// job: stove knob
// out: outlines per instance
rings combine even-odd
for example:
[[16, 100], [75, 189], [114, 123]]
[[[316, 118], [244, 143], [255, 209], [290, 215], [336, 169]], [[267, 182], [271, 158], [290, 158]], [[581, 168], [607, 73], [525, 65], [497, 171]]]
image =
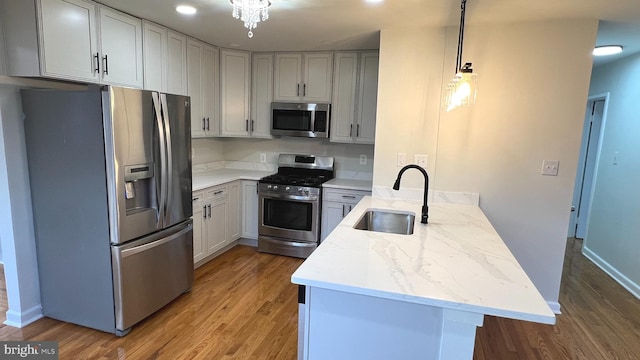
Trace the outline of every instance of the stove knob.
[[298, 193], [303, 193], [304, 191], [304, 189], [300, 187], [300, 188], [297, 189]]
[[272, 189], [272, 185], [267, 185], [267, 189], [270, 190]]
[[274, 185], [273, 188], [273, 190], [278, 190], [278, 186], [276, 185]]
[[290, 190], [290, 187], [288, 186], [286, 186], [285, 190], [288, 191]]

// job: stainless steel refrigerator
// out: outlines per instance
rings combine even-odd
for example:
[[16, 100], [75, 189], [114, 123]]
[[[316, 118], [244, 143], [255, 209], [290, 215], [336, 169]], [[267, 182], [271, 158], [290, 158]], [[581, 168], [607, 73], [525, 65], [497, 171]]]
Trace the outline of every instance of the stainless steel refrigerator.
[[133, 89], [112, 87], [95, 87], [84, 91], [22, 90], [24, 119], [42, 305], [44, 316], [89, 327], [123, 336], [137, 323], [191, 289], [193, 278], [193, 241], [191, 191], [191, 146], [189, 97]]

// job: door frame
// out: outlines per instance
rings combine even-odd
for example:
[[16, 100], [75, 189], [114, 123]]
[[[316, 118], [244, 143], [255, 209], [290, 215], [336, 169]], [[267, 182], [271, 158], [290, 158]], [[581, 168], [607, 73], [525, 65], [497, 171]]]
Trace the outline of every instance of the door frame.
[[[568, 237], [575, 237], [578, 221], [577, 217], [578, 213], [576, 207], [580, 201], [581, 195], [585, 190], [589, 192], [589, 203], [588, 208], [582, 211], [586, 213], [585, 217], [587, 221], [590, 217], [592, 200], [597, 180], [597, 175], [600, 161], [608, 110], [610, 92], [606, 92], [589, 96], [587, 103], [587, 110], [584, 117], [582, 137], [574, 187], [568, 233]], [[590, 135], [589, 128], [589, 124], [592, 116], [589, 112], [589, 104], [594, 103], [600, 100], [604, 100], [601, 125], [597, 143], [595, 148], [596, 152], [596, 157], [591, 176], [593, 177], [590, 189], [583, 189], [583, 185], [585, 173], [587, 150], [586, 144]], [[584, 239], [588, 237], [588, 224], [585, 232]]]

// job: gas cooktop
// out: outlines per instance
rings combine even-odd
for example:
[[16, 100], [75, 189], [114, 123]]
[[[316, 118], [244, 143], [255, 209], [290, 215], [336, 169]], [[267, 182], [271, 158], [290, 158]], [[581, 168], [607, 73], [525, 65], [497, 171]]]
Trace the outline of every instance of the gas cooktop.
[[334, 162], [333, 157], [307, 155], [285, 154], [280, 154], [278, 162], [279, 166], [277, 174], [271, 175], [260, 179], [258, 183], [276, 185], [288, 185], [302, 187], [321, 187], [321, 184], [333, 178], [334, 176]]

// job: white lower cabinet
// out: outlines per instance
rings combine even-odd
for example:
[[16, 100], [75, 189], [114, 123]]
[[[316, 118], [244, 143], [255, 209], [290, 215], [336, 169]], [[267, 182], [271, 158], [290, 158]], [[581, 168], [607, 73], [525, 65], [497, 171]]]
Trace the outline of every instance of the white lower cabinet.
[[364, 196], [371, 195], [371, 191], [328, 188], [323, 188], [322, 213], [321, 242], [335, 229], [335, 228], [342, 220]]
[[193, 220], [194, 224], [193, 245], [194, 264], [199, 265], [198, 263], [240, 238], [241, 228], [241, 213], [240, 209], [241, 191], [240, 180], [194, 192], [192, 196], [193, 204]]
[[242, 181], [242, 237], [249, 239], [258, 239], [258, 206], [257, 181]]

